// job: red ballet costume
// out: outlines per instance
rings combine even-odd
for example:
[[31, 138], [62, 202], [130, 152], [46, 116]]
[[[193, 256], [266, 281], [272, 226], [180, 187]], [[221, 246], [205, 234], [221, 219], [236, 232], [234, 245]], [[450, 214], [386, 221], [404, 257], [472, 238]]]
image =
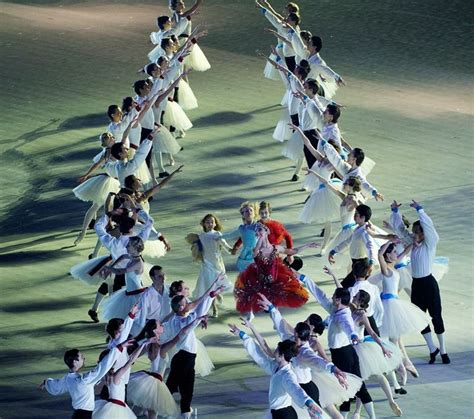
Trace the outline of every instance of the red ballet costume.
[[307, 291], [293, 273], [281, 260], [275, 247], [273, 247], [273, 250], [269, 256], [264, 256], [260, 250], [254, 259], [254, 263], [248, 266], [246, 270], [240, 273], [236, 281], [234, 289], [234, 295], [236, 299], [236, 310], [242, 313], [262, 311], [256, 302], [259, 300], [258, 293], [263, 293], [276, 307], [285, 307], [296, 308], [302, 306], [307, 302], [309, 295]]

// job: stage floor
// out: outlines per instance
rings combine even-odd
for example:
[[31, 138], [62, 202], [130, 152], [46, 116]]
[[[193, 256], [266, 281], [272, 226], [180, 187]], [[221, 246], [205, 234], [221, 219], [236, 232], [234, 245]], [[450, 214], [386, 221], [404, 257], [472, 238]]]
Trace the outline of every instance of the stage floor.
[[[37, 389], [44, 378], [61, 376], [66, 370], [62, 360], [64, 349], [78, 346], [86, 353], [87, 365], [92, 366], [105, 344], [104, 324], [92, 324], [86, 314], [96, 290], [68, 277], [69, 267], [86, 259], [96, 241], [92, 231], [78, 247], [72, 246], [87, 207], [70, 193], [78, 178], [88, 168], [99, 147], [98, 135], [107, 127], [106, 107], [132, 94], [131, 86], [151, 47], [147, 35], [155, 29], [155, 17], [165, 12], [167, 1], [145, 3], [49, 1], [2, 3], [0, 16], [1, 84], [4, 93], [1, 130], [0, 284], [0, 418], [62, 418], [71, 415], [68, 397], [53, 397]], [[336, 96], [345, 107], [339, 124], [350, 143], [362, 147], [377, 164], [368, 178], [386, 197], [385, 203], [371, 203], [377, 225], [388, 218], [392, 199], [402, 202], [409, 220], [417, 215], [407, 207], [412, 198], [421, 202], [434, 221], [441, 237], [437, 254], [450, 257], [450, 271], [440, 283], [451, 365], [427, 365], [427, 350], [420, 335], [407, 338], [408, 350], [422, 377], [408, 380], [407, 395], [397, 398], [406, 418], [465, 418], [473, 416], [473, 225], [472, 136], [473, 92], [471, 35], [472, 7], [469, 2], [405, 1], [394, 4], [364, 1], [323, 2], [301, 1], [303, 27], [324, 38], [323, 57], [348, 83]], [[281, 155], [282, 145], [270, 137], [281, 112], [282, 84], [262, 78], [264, 62], [255, 55], [257, 48], [267, 53], [274, 40], [262, 30], [270, 26], [250, 1], [207, 0], [195, 22], [208, 24], [209, 35], [200, 42], [213, 67], [209, 72], [189, 75], [200, 108], [188, 113], [195, 126], [181, 142], [185, 149], [176, 158], [185, 165], [184, 172], [161, 191], [152, 203], [152, 214], [159, 229], [168, 237], [174, 249], [159, 262], [167, 270], [169, 280], [184, 279], [193, 285], [199, 271], [183, 238], [189, 232], [199, 232], [199, 221], [209, 211], [219, 216], [228, 231], [240, 224], [239, 205], [244, 200], [271, 200], [275, 218], [284, 222], [298, 244], [316, 238], [322, 226], [300, 224], [297, 219], [306, 195], [299, 190], [300, 183], [291, 183], [292, 163]], [[268, 378], [247, 357], [239, 340], [228, 333], [227, 322], [238, 322], [232, 295], [227, 295], [221, 317], [210, 322], [209, 330], [199, 333], [217, 367], [213, 375], [197, 379], [193, 404], [199, 417], [260, 418], [267, 407]], [[304, 271], [319, 281], [327, 280], [321, 270], [326, 260], [306, 251]], [[380, 388], [370, 385], [378, 417], [390, 417], [391, 411]], [[284, 313], [294, 323], [311, 312], [324, 313], [313, 301], [301, 309]], [[262, 315], [254, 321], [272, 343], [277, 341], [268, 318]], [[234, 257], [226, 256], [230, 279], [236, 276]], [[141, 370], [146, 364], [140, 360], [134, 367]]]

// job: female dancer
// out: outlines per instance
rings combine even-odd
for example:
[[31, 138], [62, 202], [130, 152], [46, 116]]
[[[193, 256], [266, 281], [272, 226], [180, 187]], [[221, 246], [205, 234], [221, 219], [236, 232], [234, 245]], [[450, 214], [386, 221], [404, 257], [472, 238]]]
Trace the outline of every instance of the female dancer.
[[281, 261], [279, 254], [294, 255], [298, 253], [305, 248], [314, 248], [318, 246], [316, 243], [311, 243], [292, 249], [287, 249], [278, 245], [271, 245], [268, 239], [269, 231], [268, 227], [261, 223], [257, 223], [257, 233], [258, 240], [253, 251], [255, 262], [248, 266], [246, 270], [240, 273], [235, 284], [234, 291], [234, 295], [236, 299], [236, 309], [241, 313], [250, 313], [248, 317], [252, 317], [254, 311], [262, 310], [258, 304], [258, 292], [264, 295], [278, 307], [290, 307], [294, 308], [299, 307], [306, 303], [308, 296], [307, 290], [299, 283], [292, 270]]
[[[154, 341], [144, 341], [130, 356], [126, 364], [117, 370], [112, 367], [105, 377], [105, 384], [107, 387], [109, 395], [108, 402], [107, 402], [99, 407], [96, 406], [92, 415], [92, 419], [108, 419], [113, 417], [115, 419], [135, 419], [136, 415], [132, 411], [125, 402], [125, 393], [126, 383], [124, 379], [125, 375], [129, 372], [133, 364], [137, 359], [146, 345]], [[105, 357], [110, 352], [110, 348], [101, 353], [99, 360]]]
[[[212, 214], [208, 214], [201, 220], [200, 224], [204, 231], [199, 234], [187, 234], [186, 241], [192, 245], [191, 249], [194, 260], [201, 262], [200, 271], [196, 286], [193, 292], [194, 299], [204, 294], [216, 276], [223, 275], [224, 286], [229, 289], [231, 285], [225, 273], [225, 267], [221, 252], [222, 248], [229, 251], [231, 247], [222, 237], [222, 226], [218, 218]], [[218, 318], [218, 304], [222, 304], [223, 299], [221, 295], [212, 302], [212, 317]]]
[[[371, 328], [369, 320], [365, 312], [371, 297], [366, 291], [360, 290], [354, 297], [350, 306], [357, 334], [362, 341], [354, 347], [358, 355], [362, 381], [366, 381], [370, 376], [375, 376], [381, 387], [388, 399], [391, 408], [396, 416], [401, 416], [402, 412], [399, 406], [394, 400], [390, 385], [384, 375], [390, 373], [395, 384], [394, 370], [402, 363], [401, 354], [396, 346], [387, 342], [382, 342], [375, 332]], [[361, 406], [358, 402], [356, 412], [361, 410]], [[364, 336], [364, 330], [368, 332], [369, 336]], [[398, 389], [401, 387], [397, 385]]]
[[429, 317], [415, 305], [409, 302], [398, 299], [398, 294], [400, 275], [395, 266], [407, 254], [411, 251], [411, 245], [405, 248], [405, 250], [399, 255], [393, 243], [387, 242], [379, 250], [378, 257], [382, 275], [378, 277], [382, 280], [383, 291], [381, 297], [384, 310], [383, 322], [380, 328], [380, 333], [382, 337], [388, 337], [390, 341], [398, 345], [402, 351], [405, 368], [415, 377], [419, 376], [417, 371], [407, 354], [405, 348], [400, 339], [403, 335], [422, 331], [429, 323]]
[[[337, 220], [337, 216], [339, 205], [339, 199], [326, 184], [330, 184], [333, 189], [340, 190], [342, 186], [342, 182], [337, 178], [330, 179], [334, 172], [334, 168], [328, 159], [316, 150], [310, 142], [309, 138], [304, 134], [301, 128], [294, 125], [290, 125], [301, 135], [306, 146], [317, 160], [311, 169], [327, 182], [319, 182], [319, 184], [312, 192], [305, 204], [299, 218], [302, 223], [324, 223], [324, 237], [321, 249], [320, 255], [324, 254], [328, 245], [331, 236], [332, 222]], [[332, 146], [339, 148], [336, 143]]]
[[[111, 295], [104, 305], [103, 312], [103, 319], [107, 321], [114, 318], [125, 318], [130, 309], [139, 299], [141, 294], [144, 290], [141, 280], [144, 267], [144, 263], [141, 254], [144, 249], [144, 243], [142, 239], [138, 237], [131, 237], [127, 245], [127, 254], [120, 256], [111, 266], [107, 266], [102, 269], [102, 276], [106, 278], [112, 275], [125, 275], [125, 282], [126, 288], [115, 292]], [[126, 262], [125, 268], [117, 268], [114, 266], [122, 262]]]
[[[320, 407], [316, 404], [298, 384], [295, 374], [292, 370], [290, 362], [297, 353], [296, 343], [287, 339], [278, 343], [276, 350], [272, 353], [256, 344], [254, 340], [234, 324], [229, 324], [230, 332], [242, 339], [245, 348], [250, 356], [267, 374], [271, 376], [270, 382], [269, 405], [272, 418], [278, 418], [297, 419], [298, 415], [292, 405], [292, 401], [302, 408], [306, 407], [312, 418], [316, 417], [323, 418], [323, 412]], [[268, 344], [264, 346], [268, 348]]]

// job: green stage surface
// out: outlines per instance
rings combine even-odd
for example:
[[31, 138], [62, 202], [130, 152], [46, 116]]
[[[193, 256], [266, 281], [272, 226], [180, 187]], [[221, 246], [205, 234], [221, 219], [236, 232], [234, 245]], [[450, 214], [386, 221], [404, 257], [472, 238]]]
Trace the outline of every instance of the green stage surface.
[[[88, 205], [75, 199], [71, 191], [99, 148], [98, 136], [107, 126], [106, 107], [131, 93], [131, 85], [151, 48], [147, 36], [155, 27], [155, 17], [166, 11], [166, 0], [145, 3], [74, 1], [55, 2], [41, 1], [0, 3], [1, 82], [2, 86], [0, 239], [1, 284], [0, 381], [0, 418], [62, 418], [71, 416], [69, 397], [53, 397], [37, 389], [44, 378], [61, 376], [66, 370], [61, 358], [66, 348], [79, 347], [84, 351], [91, 367], [104, 346], [104, 324], [92, 324], [86, 315], [95, 291], [66, 274], [71, 266], [86, 259], [96, 239], [91, 231], [78, 247], [72, 245]], [[378, 225], [388, 216], [390, 201], [400, 200], [412, 221], [416, 214], [406, 207], [410, 199], [419, 199], [433, 219], [441, 237], [437, 254], [450, 257], [450, 273], [440, 282], [451, 365], [427, 365], [427, 350], [420, 335], [407, 338], [408, 350], [422, 377], [408, 380], [408, 394], [397, 399], [407, 418], [473, 418], [473, 288], [472, 163], [473, 153], [472, 2], [463, 1], [301, 1], [303, 27], [324, 38], [323, 58], [348, 81], [336, 96], [345, 107], [340, 123], [345, 136], [377, 163], [369, 178], [387, 198], [383, 203], [371, 202]], [[238, 206], [242, 200], [271, 200], [275, 218], [285, 223], [298, 244], [316, 238], [321, 226], [303, 226], [297, 219], [306, 195], [298, 190], [301, 184], [289, 182], [292, 172], [291, 163], [281, 156], [281, 145], [270, 137], [279, 116], [283, 84], [262, 78], [263, 61], [255, 56], [256, 48], [266, 52], [273, 39], [262, 30], [269, 26], [250, 0], [207, 0], [194, 22], [207, 23], [209, 35], [200, 42], [213, 67], [209, 72], [191, 74], [190, 79], [200, 107], [189, 114], [195, 126], [181, 142], [185, 149], [176, 158], [185, 165], [184, 172], [156, 197], [151, 210], [159, 229], [168, 237], [174, 249], [161, 261], [171, 280], [182, 278], [194, 285], [199, 267], [192, 262], [185, 235], [199, 230], [199, 219], [210, 211], [220, 216], [227, 231], [239, 224]], [[216, 365], [215, 373], [197, 381], [193, 404], [200, 418], [261, 418], [267, 404], [268, 379], [246, 356], [239, 340], [228, 333], [227, 323], [239, 321], [229, 294], [221, 318], [211, 321], [208, 331], [199, 333]], [[320, 281], [327, 281], [321, 269], [326, 261], [306, 251], [304, 271]], [[380, 389], [370, 384], [379, 417], [388, 417], [392, 413]], [[292, 323], [311, 312], [324, 313], [313, 301], [300, 310], [285, 313]], [[273, 344], [276, 340], [269, 319], [259, 315], [255, 322]], [[235, 279], [234, 257], [226, 256], [230, 279]], [[134, 368], [145, 369], [145, 362], [140, 360]], [[285, 1], [274, 1], [280, 10]], [[325, 289], [330, 293], [333, 287], [326, 282]]]

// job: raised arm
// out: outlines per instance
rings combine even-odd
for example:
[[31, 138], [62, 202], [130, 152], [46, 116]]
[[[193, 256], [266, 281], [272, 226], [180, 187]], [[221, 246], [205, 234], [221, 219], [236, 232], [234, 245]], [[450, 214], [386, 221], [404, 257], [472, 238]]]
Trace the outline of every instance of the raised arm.
[[88, 179], [88, 178], [91, 174], [105, 163], [107, 158], [106, 157], [107, 150], [104, 150], [104, 152], [100, 159], [96, 162], [92, 164], [86, 173], [82, 176], [78, 178], [78, 183], [82, 183]]
[[371, 327], [367, 316], [364, 312], [360, 317], [360, 319], [359, 320], [364, 327], [367, 332], [380, 347], [385, 356], [389, 357], [391, 356], [391, 352], [387, 349], [384, 346], [381, 340]]
[[336, 288], [343, 288], [342, 284], [341, 283], [337, 278], [333, 271], [327, 266], [324, 266], [323, 269], [324, 273], [325, 273], [330, 276], [333, 280], [336, 286]]
[[434, 224], [430, 217], [426, 214], [422, 206], [417, 202], [413, 200], [409, 207], [415, 208], [418, 214], [423, 231], [424, 237], [424, 242], [431, 248], [435, 248], [439, 240], [439, 236], [434, 226]]
[[382, 274], [388, 277], [390, 272], [390, 269], [389, 269], [384, 257], [384, 254], [387, 249], [391, 243], [392, 242], [388, 241], [379, 249], [378, 255], [378, 259]]
[[94, 369], [83, 375], [82, 374], [81, 381], [85, 384], [95, 384], [99, 382], [111, 368], [115, 362], [120, 352], [126, 351], [126, 348], [120, 345], [119, 346], [112, 348], [108, 354], [98, 363]]
[[46, 391], [50, 394], [54, 396], [60, 395], [68, 392], [68, 390], [65, 377], [64, 377], [60, 379], [55, 379], [49, 378], [43, 381], [43, 382], [40, 386], [41, 389], [46, 389]]
[[310, 152], [316, 159], [317, 160], [321, 160], [325, 157], [322, 154], [313, 147], [310, 141], [303, 131], [300, 127], [291, 123], [287, 124], [293, 129], [299, 133], [305, 145]]
[[258, 293], [259, 298], [258, 303], [263, 310], [268, 312], [271, 316], [274, 326], [274, 328], [277, 332], [282, 340], [289, 339], [294, 336], [294, 328], [284, 319], [279, 311], [268, 299], [264, 294]]
[[139, 201], [144, 201], [146, 200], [155, 194], [169, 182], [176, 174], [181, 172], [184, 165], [180, 165], [179, 167], [157, 185], [144, 192], [142, 197]]
[[182, 17], [186, 18], [189, 16], [191, 16], [196, 13], [202, 4], [203, 2], [203, 0], [196, 0], [196, 1], [192, 7], [182, 13], [181, 14]]
[[249, 321], [242, 317], [239, 318], [242, 322], [241, 324], [246, 327], [249, 328], [256, 339], [260, 347], [267, 356], [272, 357], [273, 357], [273, 352], [270, 348], [266, 341], [263, 337], [257, 330], [253, 324]]
[[144, 348], [149, 342], [145, 340], [129, 357], [129, 358], [124, 366], [120, 368], [114, 373], [113, 378], [115, 384], [119, 384], [121, 379], [130, 369], [142, 352]]
[[331, 299], [329, 299], [322, 289], [318, 286], [315, 283], [312, 279], [307, 276], [296, 271], [293, 271], [297, 277], [306, 287], [314, 297], [317, 302], [329, 313], [331, 313], [333, 308], [333, 304]]
[[343, 192], [334, 187], [335, 186], [326, 179], [316, 172], [310, 169], [309, 168], [308, 172], [313, 174], [318, 178], [321, 183], [325, 184], [326, 187], [338, 196], [342, 201], [346, 196], [347, 195]]
[[109, 217], [107, 215], [103, 215], [102, 217], [97, 220], [94, 226], [94, 228], [102, 244], [103, 244], [109, 251], [116, 239], [108, 233], [107, 232], [105, 228], [109, 221]]

